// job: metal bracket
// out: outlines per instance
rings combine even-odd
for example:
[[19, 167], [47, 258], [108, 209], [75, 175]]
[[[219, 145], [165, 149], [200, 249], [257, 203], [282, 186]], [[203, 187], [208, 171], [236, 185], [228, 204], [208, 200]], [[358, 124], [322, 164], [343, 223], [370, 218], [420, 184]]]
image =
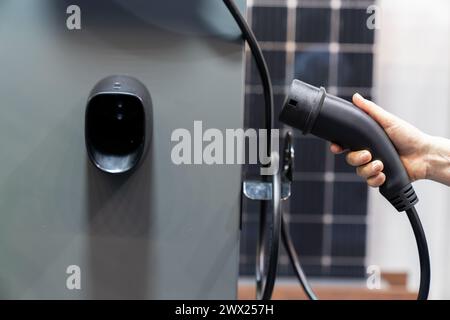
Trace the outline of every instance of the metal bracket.
[[[243, 185], [243, 189], [244, 195], [248, 198], [252, 200], [272, 200], [272, 182], [266, 182], [247, 180], [249, 181], [244, 181]], [[286, 200], [290, 197], [291, 193], [291, 182], [285, 182], [281, 184], [281, 199]]]
[[[281, 192], [281, 200], [287, 200], [291, 195], [291, 184], [293, 180], [293, 170], [295, 153], [293, 143], [292, 133], [288, 132], [285, 137], [284, 154], [284, 158], [283, 159], [284, 163], [282, 175]], [[267, 201], [272, 200], [272, 182], [265, 182], [254, 180], [248, 180], [243, 182], [243, 192], [246, 197], [252, 200], [265, 200]]]

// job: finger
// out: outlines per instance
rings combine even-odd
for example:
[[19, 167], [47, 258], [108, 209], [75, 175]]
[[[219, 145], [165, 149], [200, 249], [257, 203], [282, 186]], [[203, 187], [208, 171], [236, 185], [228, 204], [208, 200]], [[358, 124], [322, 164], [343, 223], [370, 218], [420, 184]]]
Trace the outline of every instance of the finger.
[[367, 180], [368, 185], [375, 188], [380, 186], [383, 185], [386, 180], [386, 177], [384, 173], [379, 173], [379, 174], [373, 177], [371, 177], [368, 179]]
[[396, 117], [379, 106], [373, 102], [364, 98], [357, 92], [353, 97], [353, 103], [358, 107], [369, 115], [385, 129], [390, 126], [396, 121]]
[[344, 149], [340, 146], [334, 143], [332, 143], [330, 147], [331, 152], [335, 154], [340, 154], [344, 152]]
[[367, 179], [378, 175], [384, 168], [383, 164], [381, 161], [377, 160], [357, 168], [357, 174], [361, 177]]
[[372, 160], [372, 156], [370, 152], [366, 150], [362, 150], [364, 151], [359, 151], [351, 152], [347, 154], [346, 159], [347, 163], [353, 166], [359, 167], [368, 163]]

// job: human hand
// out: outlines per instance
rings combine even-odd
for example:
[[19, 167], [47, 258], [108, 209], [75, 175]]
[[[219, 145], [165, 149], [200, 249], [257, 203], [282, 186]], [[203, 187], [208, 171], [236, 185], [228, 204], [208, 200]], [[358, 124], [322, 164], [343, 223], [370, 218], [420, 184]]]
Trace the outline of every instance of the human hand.
[[[421, 131], [407, 122], [386, 111], [371, 101], [365, 99], [359, 94], [353, 95], [353, 103], [370, 116], [384, 129], [398, 151], [401, 160], [409, 176], [412, 181], [423, 179], [427, 176], [427, 166], [424, 160], [428, 152], [430, 138]], [[367, 180], [368, 185], [372, 187], [378, 187], [384, 184], [386, 177], [383, 172], [384, 164], [379, 160], [373, 159], [369, 151], [364, 150], [349, 152], [346, 157], [347, 162], [351, 165], [357, 167], [356, 171], [358, 175]], [[332, 144], [330, 148], [333, 153], [337, 154], [345, 152], [343, 148], [336, 144]]]

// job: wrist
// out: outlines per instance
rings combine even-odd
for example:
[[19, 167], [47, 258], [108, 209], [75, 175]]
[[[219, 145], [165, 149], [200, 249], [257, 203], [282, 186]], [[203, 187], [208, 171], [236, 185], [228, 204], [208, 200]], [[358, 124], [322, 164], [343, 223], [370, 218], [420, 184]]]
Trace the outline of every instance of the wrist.
[[425, 179], [433, 180], [436, 181], [441, 182], [446, 179], [449, 177], [444, 177], [446, 172], [448, 175], [448, 171], [450, 167], [450, 141], [446, 139], [440, 137], [432, 136], [427, 136], [427, 145], [426, 152], [423, 156], [426, 169]]
[[423, 162], [425, 169], [425, 174], [423, 178], [424, 179], [426, 179], [431, 180], [431, 176], [433, 175], [432, 169], [434, 160], [434, 155], [436, 147], [435, 146], [435, 137], [430, 135], [424, 134], [426, 143], [421, 153], [421, 158]]
[[408, 152], [401, 157], [404, 164], [407, 169], [410, 178], [412, 182], [425, 179], [430, 179], [429, 176], [432, 175], [433, 159], [432, 153], [435, 148], [434, 145], [434, 137], [428, 135], [424, 133], [417, 130], [412, 141], [409, 143], [415, 147], [411, 146]]

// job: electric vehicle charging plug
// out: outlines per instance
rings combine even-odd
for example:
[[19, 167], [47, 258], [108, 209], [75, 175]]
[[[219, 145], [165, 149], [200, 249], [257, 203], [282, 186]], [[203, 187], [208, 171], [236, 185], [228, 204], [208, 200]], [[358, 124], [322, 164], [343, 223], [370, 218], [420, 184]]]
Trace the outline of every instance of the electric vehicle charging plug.
[[380, 193], [400, 212], [410, 209], [417, 204], [418, 200], [407, 173], [401, 161], [395, 148], [385, 132], [370, 116], [349, 102], [335, 96], [327, 94], [324, 88], [318, 88], [294, 79], [284, 107], [280, 115], [280, 121], [291, 126], [301, 130], [304, 134], [311, 134], [326, 140], [335, 142], [347, 149], [354, 150], [368, 149], [372, 154], [374, 159], [380, 159], [384, 164], [384, 172], [386, 176], [386, 181], [380, 188]]
[[368, 149], [373, 155], [375, 159], [381, 160], [384, 164], [384, 172], [386, 176], [386, 181], [380, 188], [380, 193], [400, 212], [406, 211], [415, 236], [419, 252], [421, 271], [421, 278], [418, 299], [427, 299], [430, 285], [430, 264], [428, 248], [425, 234], [416, 210], [414, 206], [418, 200], [405, 169], [394, 146], [384, 130], [367, 114], [352, 104], [335, 96], [327, 94], [324, 88], [318, 88], [298, 80], [294, 80], [280, 116], [280, 121], [301, 130], [305, 134], [312, 134], [320, 138], [337, 143], [347, 149], [354, 150]]

